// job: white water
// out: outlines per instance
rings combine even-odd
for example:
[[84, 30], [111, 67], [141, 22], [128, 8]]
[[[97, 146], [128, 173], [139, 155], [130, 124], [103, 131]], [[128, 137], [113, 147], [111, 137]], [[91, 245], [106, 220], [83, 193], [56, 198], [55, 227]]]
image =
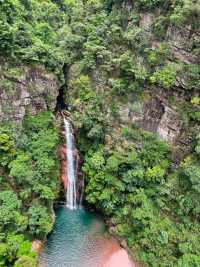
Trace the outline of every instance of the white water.
[[76, 195], [76, 178], [75, 163], [74, 150], [75, 148], [74, 137], [71, 124], [65, 119], [64, 118], [65, 131], [66, 141], [67, 167], [67, 171], [66, 169], [67, 175], [67, 180], [68, 178], [67, 185], [67, 191], [66, 195], [67, 207], [71, 209], [76, 209], [77, 204]]

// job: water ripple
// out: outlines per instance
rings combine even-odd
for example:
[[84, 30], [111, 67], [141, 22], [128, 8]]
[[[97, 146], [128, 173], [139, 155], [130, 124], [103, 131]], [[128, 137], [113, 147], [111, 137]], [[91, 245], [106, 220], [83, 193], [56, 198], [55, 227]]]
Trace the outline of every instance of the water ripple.
[[48, 240], [45, 247], [40, 256], [40, 261], [43, 267], [103, 267], [102, 263], [107, 255], [109, 254], [109, 251], [113, 249], [113, 244], [117, 242], [105, 235], [105, 226], [103, 222], [93, 214], [87, 211], [79, 209], [75, 210], [70, 210], [64, 207], [61, 207], [56, 210], [56, 223], [53, 231]]

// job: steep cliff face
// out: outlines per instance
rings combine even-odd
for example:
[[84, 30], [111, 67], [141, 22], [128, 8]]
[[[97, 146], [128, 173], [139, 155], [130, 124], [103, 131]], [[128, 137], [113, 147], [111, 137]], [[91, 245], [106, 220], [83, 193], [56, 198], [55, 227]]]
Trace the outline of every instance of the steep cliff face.
[[39, 66], [35, 67], [22, 65], [15, 66], [11, 66], [10, 64], [3, 62], [0, 68], [0, 121], [12, 121], [20, 124], [22, 121], [26, 113], [30, 115], [35, 115], [42, 111], [50, 110], [53, 111], [56, 106], [56, 101], [59, 89], [59, 84], [58, 80], [54, 74], [47, 72], [44, 68]]
[[[180, 109], [180, 104], [184, 105], [191, 100], [193, 95], [199, 95], [198, 92], [187, 91], [189, 90], [186, 80], [186, 73], [183, 71], [179, 71], [176, 76], [176, 80], [172, 91], [163, 90], [163, 88], [154, 88], [151, 92], [151, 96], [150, 100], [143, 104], [141, 112], [142, 118], [136, 119], [145, 130], [150, 131], [157, 132], [162, 139], [175, 146], [178, 146], [182, 153], [185, 149], [186, 154], [191, 144], [191, 137], [187, 128], [184, 128], [182, 114], [183, 110]], [[170, 62], [189, 65], [192, 64], [199, 64], [199, 57], [193, 53], [192, 50], [194, 46], [195, 40], [197, 40], [199, 35], [198, 31], [194, 31], [190, 25], [180, 26], [179, 27], [172, 24], [169, 24], [166, 28], [164, 41], [168, 44], [171, 50]], [[147, 35], [149, 35], [151, 40], [150, 45], [152, 50], [156, 50], [162, 43], [155, 36], [153, 32], [154, 23], [156, 19], [154, 13], [141, 13], [140, 18], [140, 27], [143, 28]], [[198, 129], [198, 123], [191, 125], [197, 129]]]
[[[17, 65], [10, 64], [1, 59], [0, 78], [0, 122], [4, 123], [0, 130], [0, 186], [3, 190], [0, 199], [13, 199], [12, 203], [19, 201], [16, 207], [9, 204], [0, 205], [3, 211], [8, 209], [7, 215], [13, 215], [17, 206], [19, 214], [15, 218], [5, 217], [5, 222], [10, 221], [11, 229], [2, 220], [2, 233], [16, 230], [20, 233], [30, 232], [34, 236], [46, 236], [52, 226], [51, 210], [47, 209], [58, 195], [59, 180], [56, 150], [59, 140], [54, 119], [51, 113], [42, 111], [68, 107], [77, 135], [78, 148], [84, 161], [82, 170], [85, 174], [85, 196], [88, 203], [94, 205], [109, 217], [115, 233], [124, 239], [133, 252], [137, 250], [141, 260], [150, 266], [200, 266], [200, 243], [199, 234], [200, 202], [199, 193], [200, 170], [199, 166], [200, 152], [200, 75], [199, 62], [200, 42], [199, 23], [200, 6], [197, 0], [153, 0], [57, 1], [22, 1], [1, 1], [0, 12], [1, 27], [0, 32], [0, 57], [7, 56], [9, 62], [22, 62]], [[58, 95], [58, 82], [54, 75], [49, 73], [43, 67], [25, 66], [26, 62], [40, 62], [66, 80]], [[5, 251], [5, 266], [10, 265], [10, 255], [18, 255], [9, 250], [10, 240], [4, 235], [3, 242], [8, 244]], [[18, 131], [18, 127], [13, 127], [8, 122], [22, 123], [24, 117], [23, 131]], [[65, 157], [64, 153], [60, 153], [61, 162]], [[26, 217], [20, 218], [20, 213]]]
[[[183, 88], [177, 87], [171, 92], [158, 87], [152, 87], [146, 90], [143, 96], [138, 98], [130, 94], [126, 97], [112, 97], [112, 88], [106, 86], [93, 76], [94, 79], [92, 83], [95, 89], [95, 94], [102, 99], [101, 113], [95, 115], [100, 117], [104, 114], [106, 138], [105, 141], [109, 146], [121, 140], [121, 129], [125, 127], [133, 127], [131, 126], [136, 125], [147, 131], [157, 133], [160, 138], [172, 146], [174, 152], [174, 156], [178, 161], [184, 157], [191, 149], [192, 135], [193, 131], [198, 129], [198, 123], [192, 122], [189, 127], [185, 127], [183, 119], [182, 108], [191, 98], [185, 93]], [[74, 72], [77, 66], [76, 65], [71, 67], [69, 78], [68, 96], [72, 105], [72, 117], [75, 113], [74, 121], [79, 129], [84, 122], [89, 108], [86, 106], [82, 106], [78, 91], [79, 89], [75, 86], [77, 77]], [[95, 70], [96, 75], [102, 75]], [[113, 110], [113, 104], [114, 106], [114, 113]]]
[[[164, 40], [169, 43], [170, 47], [171, 47], [174, 58], [183, 62], [187, 64], [194, 64], [199, 62], [199, 60], [198, 56], [193, 53], [192, 52], [195, 40], [197, 40], [199, 35], [199, 32], [192, 29], [191, 25], [178, 26], [171, 24], [170, 24], [166, 27], [165, 32], [165, 36]], [[149, 36], [150, 36], [152, 41], [151, 46], [153, 49], [159, 46], [160, 40], [159, 42], [159, 38], [155, 38], [155, 36], [153, 32], [154, 23], [156, 19], [155, 13], [151, 13], [145, 12], [147, 13], [141, 13], [140, 16], [140, 24], [139, 22], [140, 27], [144, 29], [145, 33]]]
[[[118, 43], [118, 47], [111, 43], [110, 51], [105, 52], [105, 57], [98, 58], [97, 52], [96, 66], [91, 68], [88, 72], [88, 76], [91, 82], [91, 86], [97, 96], [102, 99], [102, 110], [108, 125], [114, 128], [110, 140], [119, 139], [119, 132], [122, 127], [130, 127], [133, 125], [137, 125], [148, 131], [158, 134], [160, 138], [172, 145], [176, 157], [180, 159], [190, 151], [193, 130], [198, 130], [198, 120], [189, 118], [191, 111], [199, 113], [199, 105], [191, 105], [193, 97], [199, 97], [198, 86], [198, 81], [199, 77], [196, 70], [196, 84], [192, 85], [193, 81], [191, 68], [197, 68], [199, 60], [194, 48], [199, 35], [198, 31], [194, 30], [190, 24], [179, 26], [169, 22], [169, 15], [162, 15], [162, 10], [156, 10], [153, 12], [145, 12], [135, 13], [134, 7], [127, 1], [122, 8], [127, 17], [122, 19], [123, 23], [122, 29], [127, 33], [121, 38], [130, 38], [128, 44], [119, 41], [120, 31], [118, 27], [118, 37], [113, 33], [112, 38]], [[81, 89], [77, 85], [77, 81], [81, 76], [82, 61], [72, 64], [69, 70], [69, 80], [68, 101], [80, 114], [83, 112], [83, 107], [80, 108], [81, 104]], [[135, 43], [140, 42], [140, 47], [138, 51], [134, 44], [130, 44], [135, 37]], [[104, 33], [109, 43], [110, 39], [110, 33]], [[135, 16], [137, 22], [135, 27], [133, 16]], [[144, 43], [143, 52], [139, 51]], [[117, 16], [118, 12], [116, 10], [112, 12]], [[113, 58], [109, 58], [111, 53]]]
[[[127, 103], [119, 103], [119, 107], [118, 116], [119, 120], [122, 125], [131, 124], [136, 124], [141, 127], [145, 130], [158, 134], [160, 138], [172, 145], [177, 156], [180, 158], [182, 157], [190, 151], [191, 141], [191, 132], [184, 127], [182, 118], [178, 107], [173, 103], [169, 103], [172, 96], [169, 92], [165, 93], [159, 88], [155, 88], [153, 92], [149, 93], [145, 99], [146, 100], [132, 102], [128, 101]], [[185, 100], [180, 98], [179, 94], [177, 95], [178, 91], [174, 91], [174, 97], [179, 103]], [[197, 124], [192, 126], [197, 129], [199, 128]]]

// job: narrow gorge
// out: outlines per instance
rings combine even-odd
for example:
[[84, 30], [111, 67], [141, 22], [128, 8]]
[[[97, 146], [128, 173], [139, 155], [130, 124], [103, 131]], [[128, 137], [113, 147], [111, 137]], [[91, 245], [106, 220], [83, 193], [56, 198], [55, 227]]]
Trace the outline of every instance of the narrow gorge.
[[[44, 248], [40, 254], [40, 267], [56, 266], [63, 267], [67, 266], [98, 267], [102, 266], [107, 267], [118, 267], [116, 266], [130, 267], [134, 266], [125, 250], [121, 248], [118, 242], [106, 232], [105, 225], [99, 215], [92, 212], [88, 209], [84, 209], [81, 202], [82, 198], [81, 194], [77, 195], [77, 185], [81, 181], [77, 181], [78, 161], [77, 153], [72, 126], [67, 117], [67, 119], [63, 116], [65, 132], [66, 145], [62, 146], [65, 150], [65, 164], [63, 165], [65, 169], [65, 177], [62, 181], [65, 189], [65, 202], [63, 203], [59, 202], [59, 206], [55, 209], [56, 215], [56, 219], [54, 229], [50, 236], [49, 236]], [[61, 167], [62, 172], [61, 174], [63, 177], [63, 171]]]
[[0, 0], [0, 267], [7, 267], [107, 267], [146, 266], [157, 267], [200, 267], [200, 261], [200, 106], [200, 0], [34, 0]]

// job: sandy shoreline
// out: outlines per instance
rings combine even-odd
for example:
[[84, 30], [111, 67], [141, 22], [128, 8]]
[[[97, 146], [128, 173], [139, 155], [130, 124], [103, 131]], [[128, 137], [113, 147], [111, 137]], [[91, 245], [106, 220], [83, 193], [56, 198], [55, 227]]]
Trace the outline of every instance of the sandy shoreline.
[[102, 265], [102, 267], [131, 267], [135, 267], [135, 264], [132, 262], [131, 261], [128, 255], [128, 254], [125, 249], [121, 248], [120, 249], [116, 251], [112, 254], [110, 256]]

